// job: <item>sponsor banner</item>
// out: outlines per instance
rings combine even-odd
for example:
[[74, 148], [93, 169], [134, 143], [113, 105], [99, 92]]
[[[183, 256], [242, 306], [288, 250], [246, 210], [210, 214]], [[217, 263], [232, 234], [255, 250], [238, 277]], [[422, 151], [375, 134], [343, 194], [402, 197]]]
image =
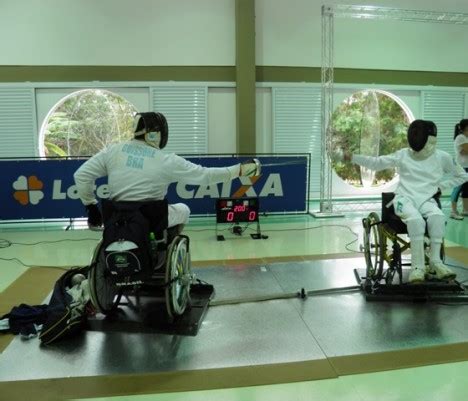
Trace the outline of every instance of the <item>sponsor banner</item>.
[[[0, 182], [2, 189], [0, 197], [0, 220], [41, 219], [72, 218], [85, 217], [86, 213], [84, 207], [79, 199], [72, 175], [85, 160], [81, 159], [63, 159], [29, 160], [0, 160], [1, 175]], [[261, 177], [240, 177], [230, 182], [209, 186], [175, 183], [170, 185], [167, 197], [170, 203], [183, 202], [189, 206], [193, 215], [215, 214], [215, 199], [222, 197], [260, 197], [260, 213], [289, 212], [307, 212], [307, 188], [308, 156], [278, 156], [276, 157], [259, 157], [262, 164], [295, 163], [288, 165], [276, 165], [263, 168]], [[187, 157], [191, 162], [208, 167], [223, 167], [241, 162], [248, 158], [223, 157], [212, 157]], [[106, 177], [96, 180], [95, 191], [97, 198], [109, 198]]]

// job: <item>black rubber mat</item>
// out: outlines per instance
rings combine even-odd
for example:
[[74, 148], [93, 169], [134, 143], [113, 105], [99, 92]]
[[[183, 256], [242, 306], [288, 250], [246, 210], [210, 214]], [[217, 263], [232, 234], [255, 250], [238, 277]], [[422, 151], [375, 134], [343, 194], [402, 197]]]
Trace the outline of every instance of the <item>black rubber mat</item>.
[[142, 293], [138, 298], [134, 296], [122, 299], [122, 303], [114, 313], [108, 316], [98, 315], [89, 319], [88, 330], [95, 331], [109, 332], [113, 331], [137, 333], [156, 333], [176, 335], [196, 336], [207, 310], [210, 300], [214, 294], [214, 286], [207, 284], [195, 284], [191, 286], [190, 297], [191, 301], [184, 314], [173, 319], [169, 319], [166, 309], [164, 298], [157, 296], [151, 296], [146, 293]]
[[366, 273], [365, 269], [355, 269], [355, 276], [358, 283], [361, 287], [368, 301], [399, 301], [422, 302], [459, 302], [468, 303], [468, 293], [463, 284], [456, 280], [444, 281], [427, 281], [415, 284], [409, 284], [408, 279], [409, 269], [403, 269], [403, 279], [401, 284], [396, 276], [391, 284], [386, 284], [383, 280], [377, 283], [365, 279]]

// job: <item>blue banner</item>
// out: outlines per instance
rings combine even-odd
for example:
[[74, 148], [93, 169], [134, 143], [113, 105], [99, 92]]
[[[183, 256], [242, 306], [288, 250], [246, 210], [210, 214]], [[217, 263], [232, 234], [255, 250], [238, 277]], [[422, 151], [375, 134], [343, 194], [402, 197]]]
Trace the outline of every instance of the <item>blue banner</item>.
[[[1, 194], [0, 220], [43, 219], [72, 218], [85, 217], [85, 210], [78, 196], [72, 175], [85, 160], [81, 159], [63, 159], [29, 160], [0, 160], [1, 176], [0, 175]], [[274, 157], [259, 157], [261, 163], [267, 165], [274, 164], [276, 165], [263, 167], [261, 177], [240, 177], [228, 183], [207, 186], [191, 185], [176, 183], [170, 185], [167, 198], [170, 203], [182, 202], [188, 205], [193, 215], [215, 214], [215, 199], [222, 197], [260, 197], [260, 213], [291, 212], [307, 212], [308, 172], [308, 156], [276, 156]], [[208, 167], [220, 167], [235, 164], [247, 159], [246, 157], [218, 157], [187, 157], [188, 161]], [[105, 198], [109, 196], [106, 177], [96, 181], [95, 193], [98, 198]]]

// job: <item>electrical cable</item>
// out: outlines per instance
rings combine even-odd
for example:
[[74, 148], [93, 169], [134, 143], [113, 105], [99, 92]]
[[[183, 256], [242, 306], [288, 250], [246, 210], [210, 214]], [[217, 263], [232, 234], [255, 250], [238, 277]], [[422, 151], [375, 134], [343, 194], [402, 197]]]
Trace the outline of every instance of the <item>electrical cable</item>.
[[[54, 243], [65, 242], [70, 241], [74, 242], [83, 241], [98, 241], [101, 239], [93, 238], [86, 238], [84, 239], [67, 239], [48, 241], [40, 241], [33, 243], [27, 243], [13, 242], [6, 239], [0, 239], [0, 249], [11, 247], [12, 245], [29, 246], [33, 246], [41, 244]], [[69, 270], [69, 268], [62, 267], [58, 266], [47, 266], [29, 265], [17, 258], [0, 258], [0, 260], [7, 261], [13, 261], [19, 263], [25, 267], [46, 268], [54, 268], [64, 270]]]
[[248, 228], [256, 231], [255, 229], [249, 227], [250, 225], [250, 223], [246, 223], [246, 224], [243, 228], [242, 226], [238, 224], [233, 224], [235, 225], [231, 226], [230, 230], [233, 234], [241, 236]]
[[11, 246], [13, 244], [8, 240], [4, 239], [0, 239], [0, 249], [5, 248], [7, 248]]
[[71, 242], [92, 241], [99, 241], [102, 239], [100, 238], [85, 238], [83, 239], [68, 239], [56, 240], [44, 241], [40, 241], [33, 243], [31, 243], [11, 242], [12, 245], [32, 246], [42, 244], [48, 244], [64, 242]]
[[7, 261], [15, 261], [22, 265], [26, 267], [33, 268], [51, 268], [63, 270], [67, 271], [68, 270], [72, 268], [68, 268], [59, 266], [46, 266], [30, 265], [26, 264], [19, 259], [17, 258], [0, 258], [0, 260]]

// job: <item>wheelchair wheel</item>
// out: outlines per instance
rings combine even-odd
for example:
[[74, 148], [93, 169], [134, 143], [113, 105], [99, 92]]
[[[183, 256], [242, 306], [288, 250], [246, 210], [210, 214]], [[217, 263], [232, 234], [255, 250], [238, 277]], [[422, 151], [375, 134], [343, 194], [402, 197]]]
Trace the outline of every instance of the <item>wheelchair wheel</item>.
[[367, 218], [363, 219], [364, 233], [364, 252], [366, 264], [366, 278], [374, 280], [380, 280], [382, 277], [386, 245], [384, 236], [382, 230], [380, 219], [377, 213], [372, 212]]
[[109, 314], [114, 311], [120, 302], [122, 294], [122, 289], [114, 284], [107, 272], [104, 251], [99, 243], [96, 249], [90, 271], [89, 278], [91, 300], [96, 309], [103, 314]]
[[188, 238], [181, 236], [177, 236], [170, 245], [167, 253], [166, 272], [165, 281], [166, 285], [165, 290], [165, 295], [166, 307], [169, 318], [172, 319], [183, 314], [187, 307], [190, 301], [190, 286], [192, 280], [190, 254], [188, 250]]

